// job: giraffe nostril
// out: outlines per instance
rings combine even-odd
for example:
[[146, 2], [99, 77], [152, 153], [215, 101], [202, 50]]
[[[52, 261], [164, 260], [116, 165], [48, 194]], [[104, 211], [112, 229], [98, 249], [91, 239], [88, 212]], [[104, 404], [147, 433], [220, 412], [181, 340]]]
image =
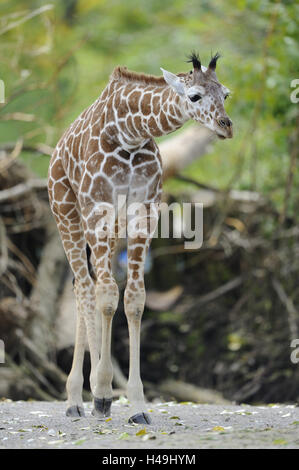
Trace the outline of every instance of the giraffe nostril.
[[218, 118], [218, 123], [220, 127], [229, 127], [233, 124], [232, 123], [229, 118], [220, 118], [219, 120]]

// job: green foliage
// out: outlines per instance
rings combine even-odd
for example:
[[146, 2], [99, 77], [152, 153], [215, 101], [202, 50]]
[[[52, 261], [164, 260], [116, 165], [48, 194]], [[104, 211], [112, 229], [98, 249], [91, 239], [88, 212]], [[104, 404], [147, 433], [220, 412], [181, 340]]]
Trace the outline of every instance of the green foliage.
[[[289, 172], [292, 134], [298, 114], [298, 105], [290, 101], [291, 81], [298, 77], [298, 27], [299, 5], [291, 1], [254, 0], [214, 1], [152, 0], [128, 1], [112, 0], [85, 0], [51, 1], [52, 8], [28, 18], [30, 14], [49, 4], [45, 1], [29, 0], [10, 0], [1, 5], [0, 42], [1, 64], [0, 77], [6, 84], [6, 105], [0, 105], [0, 144], [21, 138], [28, 144], [44, 143], [54, 146], [64, 130], [75, 117], [99, 95], [115, 65], [123, 64], [132, 69], [160, 75], [160, 65], [175, 72], [187, 71], [186, 54], [193, 49], [198, 51], [203, 63], [207, 63], [211, 53], [218, 50], [223, 56], [217, 68], [219, 79], [233, 91], [226, 108], [234, 123], [235, 137], [231, 141], [217, 141], [210, 154], [195, 162], [184, 171], [186, 175], [222, 188], [232, 185], [237, 188], [256, 189], [265, 193], [280, 209], [284, 203], [286, 183]], [[23, 153], [22, 157], [36, 173], [46, 176], [48, 158], [38, 153]], [[17, 120], [6, 115], [18, 112], [33, 115], [32, 120]], [[291, 214], [298, 203], [298, 197], [293, 190], [287, 206]], [[174, 190], [180, 187], [176, 181], [169, 181], [165, 189]], [[294, 173], [293, 188], [299, 184], [299, 172]]]

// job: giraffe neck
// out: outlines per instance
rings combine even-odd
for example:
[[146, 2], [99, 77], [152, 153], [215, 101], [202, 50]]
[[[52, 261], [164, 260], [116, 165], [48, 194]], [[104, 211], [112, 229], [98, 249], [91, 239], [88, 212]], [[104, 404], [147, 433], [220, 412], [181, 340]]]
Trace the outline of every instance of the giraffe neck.
[[111, 104], [114, 110], [113, 114], [109, 113], [117, 127], [122, 140], [130, 147], [149, 138], [153, 138], [168, 134], [178, 129], [189, 119], [185, 112], [184, 105], [178, 94], [177, 94], [168, 86], [154, 86], [145, 84], [127, 83], [118, 85], [117, 82], [112, 89], [113, 91], [107, 105]]

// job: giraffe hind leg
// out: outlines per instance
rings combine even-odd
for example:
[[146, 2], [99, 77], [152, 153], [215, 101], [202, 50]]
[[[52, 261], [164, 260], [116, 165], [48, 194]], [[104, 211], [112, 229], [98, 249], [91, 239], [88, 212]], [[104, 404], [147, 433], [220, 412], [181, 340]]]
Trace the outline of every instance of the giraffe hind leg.
[[74, 288], [76, 299], [77, 311], [76, 334], [75, 344], [72, 367], [66, 383], [68, 403], [67, 416], [82, 416], [84, 412], [82, 397], [83, 379], [83, 362], [87, 337], [90, 351], [91, 363], [91, 372], [90, 376], [91, 388], [93, 387], [95, 379], [97, 365], [99, 360], [99, 340], [96, 329], [95, 294], [95, 289], [94, 282], [90, 274], [88, 267], [86, 240], [82, 223], [81, 215], [77, 207], [77, 200], [68, 180], [64, 173], [62, 168], [60, 168], [59, 181], [52, 172], [53, 168], [57, 168], [58, 162], [51, 167], [48, 187], [50, 204], [61, 236], [63, 246], [67, 257], [75, 278], [75, 283]]

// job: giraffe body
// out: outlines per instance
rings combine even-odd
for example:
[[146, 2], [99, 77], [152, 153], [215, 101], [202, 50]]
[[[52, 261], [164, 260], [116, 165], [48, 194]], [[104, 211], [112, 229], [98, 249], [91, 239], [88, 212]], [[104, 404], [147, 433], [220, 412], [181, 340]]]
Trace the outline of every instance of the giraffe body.
[[[80, 416], [84, 414], [82, 399], [83, 374], [82, 369], [86, 338], [89, 345], [91, 360], [90, 384], [94, 399], [93, 414], [98, 417], [109, 416], [112, 399], [112, 385], [113, 372], [110, 353], [112, 320], [119, 301], [119, 291], [112, 272], [111, 261], [120, 233], [133, 218], [129, 208], [135, 204], [142, 203], [145, 213], [133, 217], [143, 228], [128, 235], [128, 260], [127, 283], [124, 295], [125, 313], [128, 321], [130, 345], [130, 366], [127, 392], [132, 406], [133, 422], [149, 423], [149, 417], [144, 411], [144, 401], [139, 362], [140, 340], [140, 326], [145, 302], [144, 269], [145, 257], [158, 221], [162, 187], [162, 167], [160, 154], [153, 138], [175, 131], [191, 118], [198, 120], [211, 128], [220, 118], [227, 119], [223, 107], [224, 87], [217, 82], [213, 66], [204, 72], [193, 62], [194, 68], [193, 73], [176, 75], [163, 71], [164, 77], [156, 77], [130, 72], [125, 68], [117, 67], [100, 97], [78, 117], [62, 136], [56, 147], [50, 162], [48, 181], [49, 200], [69, 263], [74, 274], [77, 309], [77, 321], [73, 365], [67, 381], [68, 406], [67, 415]], [[208, 94], [208, 85], [215, 88], [220, 98], [210, 99], [196, 111], [193, 103], [194, 93]], [[102, 322], [102, 339], [100, 352], [98, 333], [95, 328], [96, 310], [100, 311]], [[118, 202], [121, 197], [125, 204], [126, 218], [119, 211]], [[88, 268], [88, 259], [86, 247], [90, 248], [93, 271]], [[217, 124], [218, 135], [224, 137], [222, 124]], [[231, 131], [230, 123], [226, 127], [227, 137]], [[146, 227], [150, 226], [150, 231], [144, 231], [144, 218]], [[213, 85], [208, 79], [208, 73], [212, 77]]]

